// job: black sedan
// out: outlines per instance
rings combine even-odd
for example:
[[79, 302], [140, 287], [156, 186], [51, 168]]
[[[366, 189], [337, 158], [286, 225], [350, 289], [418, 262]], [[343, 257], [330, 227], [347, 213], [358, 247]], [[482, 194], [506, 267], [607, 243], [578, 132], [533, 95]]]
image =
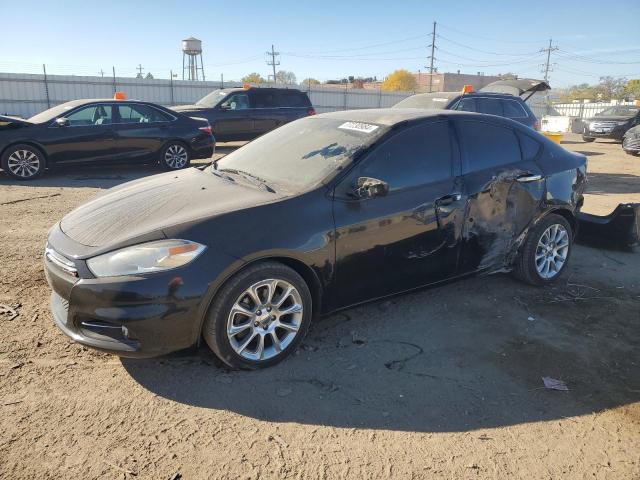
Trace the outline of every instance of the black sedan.
[[513, 271], [517, 277], [536, 286], [554, 282], [567, 268], [586, 177], [586, 157], [567, 151], [519, 123], [503, 118], [472, 113], [413, 109], [380, 109], [338, 112], [300, 119], [265, 135], [219, 160], [206, 170], [193, 169], [146, 178], [116, 187], [73, 211], [51, 229], [45, 254], [45, 272], [53, 291], [51, 304], [56, 323], [67, 336], [85, 345], [126, 356], [152, 356], [188, 347], [203, 339], [226, 364], [237, 368], [257, 368], [275, 364], [298, 347], [313, 317], [375, 299], [469, 275]]
[[42, 174], [45, 169], [64, 164], [149, 163], [159, 163], [164, 169], [175, 170], [187, 167], [193, 158], [209, 158], [213, 152], [214, 141], [209, 124], [205, 119], [191, 118], [152, 103], [126, 100], [95, 100], [74, 100], [49, 109], [26, 120], [4, 117], [0, 122], [0, 156], [1, 166], [5, 173], [18, 180], [31, 180]]
[[635, 126], [640, 125], [640, 107], [633, 105], [618, 105], [610, 107], [603, 111], [597, 114], [592, 118], [584, 120], [583, 140], [586, 142], [592, 142], [599, 138], [611, 139], [615, 140], [622, 141], [627, 131]]

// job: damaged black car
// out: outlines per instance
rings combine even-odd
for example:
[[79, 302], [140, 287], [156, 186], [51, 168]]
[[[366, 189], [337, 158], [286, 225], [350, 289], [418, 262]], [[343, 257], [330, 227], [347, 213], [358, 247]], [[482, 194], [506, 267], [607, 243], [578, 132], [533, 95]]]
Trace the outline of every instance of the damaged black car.
[[45, 272], [52, 291], [51, 306], [57, 325], [68, 337], [84, 345], [126, 356], [154, 356], [189, 347], [203, 340], [224, 363], [234, 368], [259, 368], [275, 364], [295, 350], [304, 337], [312, 318], [372, 300], [472, 275], [512, 271], [519, 279], [538, 286], [553, 282], [567, 269], [586, 180], [586, 157], [567, 151], [527, 127], [509, 119], [464, 112], [411, 109], [376, 109], [329, 113], [292, 122], [257, 139], [203, 170], [194, 168], [141, 179], [113, 188], [70, 213], [50, 230], [44, 257]]

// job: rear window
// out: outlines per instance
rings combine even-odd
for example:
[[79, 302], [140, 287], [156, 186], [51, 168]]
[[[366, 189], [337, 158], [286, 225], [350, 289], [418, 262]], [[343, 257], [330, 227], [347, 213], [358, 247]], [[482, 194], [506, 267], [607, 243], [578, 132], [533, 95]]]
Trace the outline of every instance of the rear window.
[[254, 108], [276, 108], [279, 102], [276, 96], [277, 91], [261, 90], [251, 90], [250, 93], [253, 103]]
[[520, 145], [514, 131], [510, 128], [479, 121], [469, 120], [462, 120], [458, 122], [463, 150], [463, 173], [487, 169], [521, 161]]
[[310, 107], [311, 104], [306, 94], [298, 91], [283, 91], [277, 96], [278, 106], [284, 107], [299, 108]]
[[503, 100], [504, 116], [508, 118], [527, 118], [528, 114], [524, 108], [518, 101], [514, 100]]
[[501, 100], [492, 98], [484, 98], [480, 97], [482, 98], [477, 98], [477, 112], [499, 116], [503, 116], [504, 114]]

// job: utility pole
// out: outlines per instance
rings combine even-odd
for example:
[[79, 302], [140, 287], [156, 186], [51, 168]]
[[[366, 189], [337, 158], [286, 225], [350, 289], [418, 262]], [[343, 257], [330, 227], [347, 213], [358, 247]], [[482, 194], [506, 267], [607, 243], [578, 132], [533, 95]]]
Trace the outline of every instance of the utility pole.
[[552, 51], [558, 50], [558, 47], [552, 47], [552, 39], [550, 39], [548, 48], [543, 49], [539, 50], [542, 52], [546, 52], [547, 56], [545, 65], [543, 65], [543, 69], [544, 77], [545, 82], [548, 82], [548, 75], [550, 71], [552, 71], [550, 68], [550, 56]]
[[435, 57], [434, 57], [436, 37], [436, 23], [434, 20], [433, 25], [432, 38], [432, 42], [430, 46], [431, 48], [431, 55], [426, 58], [430, 58], [430, 65], [429, 69], [430, 73], [429, 82], [429, 92], [432, 92], [433, 77], [434, 69], [434, 63]]
[[138, 78], [143, 78], [142, 74], [143, 72], [143, 68], [141, 64], [139, 64], [137, 68], [138, 72], [139, 72], [138, 74]]
[[280, 53], [279, 52], [275, 52], [274, 47], [272, 43], [272, 47], [270, 52], [266, 52], [266, 55], [271, 56], [271, 61], [267, 60], [267, 65], [272, 66], [273, 70], [273, 79], [274, 85], [276, 82], [276, 66], [280, 64], [280, 60], [276, 61], [276, 57], [280, 55]]
[[104, 77], [104, 71], [101, 69], [99, 73], [100, 73], [101, 77]]

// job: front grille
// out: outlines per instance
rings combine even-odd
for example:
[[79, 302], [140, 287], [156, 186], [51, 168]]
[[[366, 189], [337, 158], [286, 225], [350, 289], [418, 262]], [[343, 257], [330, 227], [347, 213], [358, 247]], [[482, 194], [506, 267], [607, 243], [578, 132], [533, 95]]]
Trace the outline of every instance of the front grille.
[[612, 121], [601, 121], [599, 122], [591, 122], [590, 127], [590, 128], [594, 129], [598, 128], [603, 129], [607, 129], [609, 130], [615, 128], [617, 125], [617, 123]]
[[67, 258], [57, 252], [47, 244], [45, 248], [45, 259], [53, 265], [58, 269], [69, 275], [74, 277], [78, 277], [78, 272], [74, 262]]

